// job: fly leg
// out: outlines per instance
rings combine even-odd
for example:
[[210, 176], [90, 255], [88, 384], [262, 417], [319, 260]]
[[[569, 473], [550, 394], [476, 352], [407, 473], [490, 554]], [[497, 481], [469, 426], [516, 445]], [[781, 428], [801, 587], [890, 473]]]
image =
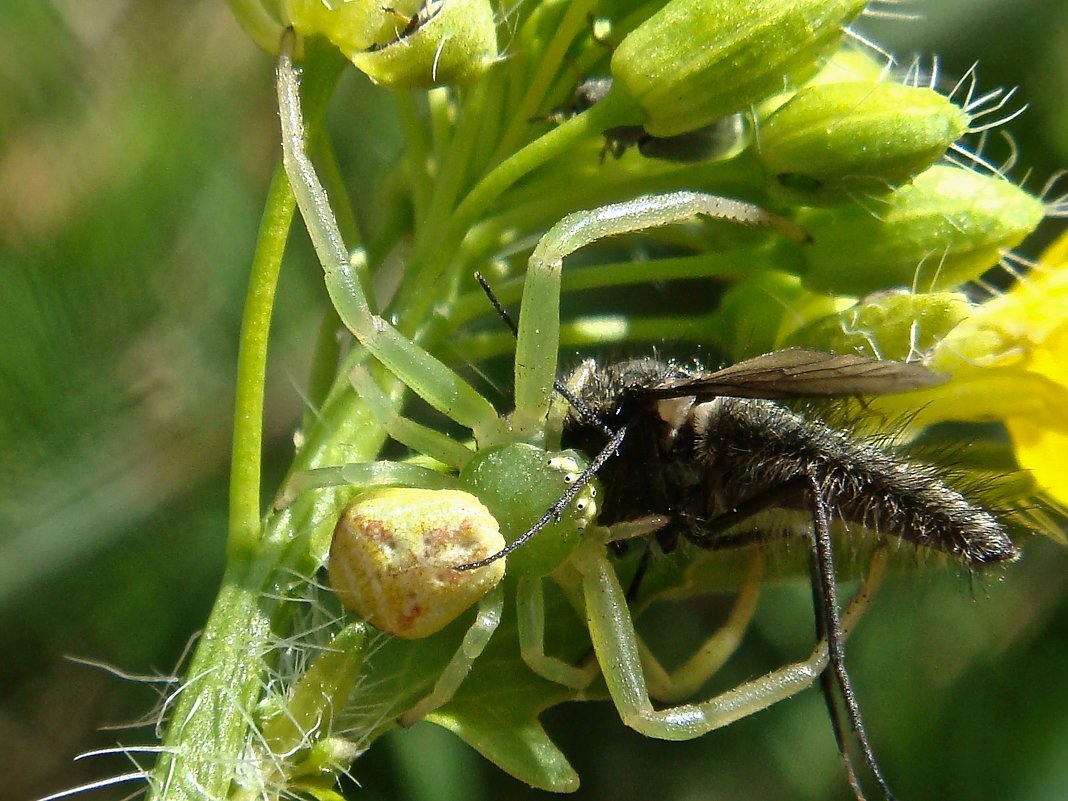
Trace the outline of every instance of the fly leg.
[[817, 639], [828, 643], [828, 656], [832, 674], [823, 673], [820, 678], [821, 687], [833, 726], [836, 742], [851, 786], [857, 798], [862, 800], [864, 796], [849, 757], [842, 715], [835, 696], [832, 678], [836, 682], [849, 726], [853, 733], [865, 763], [888, 801], [894, 798], [879, 768], [861, 719], [857, 702], [844, 662], [844, 633], [840, 616], [830, 530], [830, 512], [820, 478], [814, 469], [809, 468], [805, 476], [781, 483], [747, 499], [729, 511], [703, 523], [699, 537], [691, 537], [692, 541], [704, 548], [736, 547], [760, 535], [723, 536], [726, 532], [758, 514], [772, 508], [798, 508], [806, 505], [811, 509], [813, 524], [809, 537], [809, 565], [815, 611]]

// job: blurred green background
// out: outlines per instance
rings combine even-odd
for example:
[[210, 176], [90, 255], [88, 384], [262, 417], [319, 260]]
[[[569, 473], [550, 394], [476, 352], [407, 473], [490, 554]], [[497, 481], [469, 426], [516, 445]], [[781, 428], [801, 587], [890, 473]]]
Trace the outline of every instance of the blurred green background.
[[[271, 61], [241, 33], [222, 0], [42, 0], [6, 3], [5, 35], [0, 42], [0, 600], [0, 798], [26, 800], [132, 769], [125, 756], [71, 761], [82, 750], [152, 741], [153, 709], [168, 689], [70, 660], [91, 659], [136, 677], [169, 676], [210, 607], [222, 570], [233, 365], [246, 271], [270, 172], [278, 155]], [[930, 572], [894, 577], [850, 645], [851, 672], [884, 770], [901, 799], [1064, 799], [1068, 783], [1068, 553], [1037, 539], [1003, 580], [972, 587], [964, 577]], [[571, 705], [548, 712], [546, 723], [583, 777], [583, 799], [844, 799], [849, 797], [819, 695], [812, 692], [696, 741], [677, 745], [648, 741], [623, 728], [609, 704]], [[1068, 159], [1068, 6], [1034, 0], [941, 0], [882, 9], [922, 13], [923, 20], [866, 20], [864, 28], [903, 58], [937, 53], [946, 76], [959, 75], [978, 60], [981, 89], [1017, 85], [1028, 112], [1010, 126], [1021, 156], [1013, 174], [1036, 192]], [[353, 768], [366, 799], [541, 798], [505, 776], [447, 734], [422, 723], [379, 744]], [[317, 269], [298, 236], [302, 258], [290, 262], [281, 286], [267, 407], [269, 493], [288, 460], [320, 304]], [[724, 685], [808, 652], [811, 624], [805, 586], [770, 587], [741, 654], [722, 678]], [[333, 130], [347, 175], [357, 182], [368, 161], [394, 149], [387, 126], [361, 125], [369, 90], [350, 74], [333, 104]], [[664, 622], [693, 639], [723, 612], [714, 600]], [[1053, 220], [1025, 250], [1032, 255], [1064, 225]], [[94, 795], [121, 799], [130, 785]]]

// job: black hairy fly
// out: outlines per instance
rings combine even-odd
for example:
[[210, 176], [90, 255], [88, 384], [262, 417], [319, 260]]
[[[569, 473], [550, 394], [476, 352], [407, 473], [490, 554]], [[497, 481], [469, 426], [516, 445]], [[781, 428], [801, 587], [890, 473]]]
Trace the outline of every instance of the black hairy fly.
[[670, 521], [656, 536], [663, 549], [671, 551], [679, 537], [712, 550], [745, 544], [745, 535], [730, 533], [767, 508], [809, 510], [818, 494], [844, 522], [907, 540], [915, 545], [944, 552], [971, 566], [1014, 560], [1019, 554], [995, 518], [948, 487], [930, 467], [909, 462], [775, 403], [774, 399], [875, 395], [908, 391], [941, 383], [944, 377], [920, 365], [794, 348], [769, 353], [712, 373], [695, 375], [655, 359], [632, 360], [602, 367], [587, 360], [564, 383], [580, 403], [564, 421], [564, 444], [596, 457], [610, 441], [607, 430], [627, 434], [597, 474], [606, 491], [601, 522], [607, 524], [650, 515], [661, 515]]
[[945, 553], [970, 566], [1013, 561], [1020, 555], [996, 519], [945, 484], [931, 467], [908, 462], [774, 402], [783, 398], [875, 395], [907, 391], [942, 383], [944, 377], [919, 365], [795, 348], [772, 352], [711, 373], [693, 374], [659, 360], [643, 359], [602, 366], [586, 360], [564, 384], [576, 400], [564, 423], [563, 444], [593, 457], [605, 495], [600, 522], [604, 525], [656, 515], [668, 521], [655, 535], [662, 549], [670, 552], [681, 538], [707, 550], [761, 543], [769, 535], [756, 524], [757, 516], [771, 509], [811, 512], [810, 568], [818, 638], [827, 637], [830, 667], [844, 706], [844, 722], [835, 697], [831, 674], [823, 673], [821, 683], [848, 778], [858, 798], [864, 796], [848, 757], [845, 730], [852, 730], [865, 763], [888, 800], [894, 798], [874, 758], [844, 664], [844, 650], [830, 532], [831, 518]]
[[[571, 404], [562, 431], [562, 446], [583, 452], [592, 459], [587, 469], [533, 527], [499, 553], [461, 569], [479, 567], [515, 551], [557, 516], [596, 474], [604, 492], [599, 522], [605, 525], [654, 517], [665, 521], [653, 536], [663, 551], [672, 551], [681, 539], [710, 551], [760, 544], [770, 539], [758, 516], [773, 509], [800, 513], [812, 518], [803, 530], [809, 544], [809, 565], [818, 639], [826, 638], [830, 671], [821, 675], [821, 685], [846, 773], [857, 799], [865, 798], [848, 753], [846, 730], [851, 730], [866, 765], [888, 801], [894, 797], [874, 758], [844, 663], [844, 650], [830, 528], [832, 519], [946, 554], [971, 568], [1017, 560], [1019, 552], [995, 517], [947, 485], [934, 467], [909, 461], [775, 402], [788, 399], [868, 396], [904, 392], [939, 385], [948, 379], [922, 365], [791, 347], [761, 355], [713, 372], [688, 371], [660, 359], [638, 359], [603, 365], [588, 359], [554, 387]], [[481, 277], [477, 276], [495, 308], [514, 332], [515, 326]]]

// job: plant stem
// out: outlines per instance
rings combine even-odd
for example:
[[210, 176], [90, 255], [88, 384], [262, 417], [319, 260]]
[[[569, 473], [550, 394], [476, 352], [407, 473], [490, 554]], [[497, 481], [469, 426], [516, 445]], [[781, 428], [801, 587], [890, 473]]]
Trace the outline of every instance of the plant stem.
[[618, 125], [631, 124], [640, 119], [641, 112], [628, 98], [610, 93], [603, 101], [535, 140], [498, 165], [477, 183], [452, 213], [441, 235], [435, 229], [434, 236], [420, 235], [412, 254], [405, 280], [395, 299], [398, 320], [397, 327], [406, 336], [415, 335], [435, 302], [434, 293], [425, 291], [443, 272], [448, 261], [457, 251], [468, 229], [485, 214], [502, 193], [526, 175], [567, 150], [581, 140]]
[[282, 258], [295, 207], [295, 198], [280, 163], [276, 168], [268, 193], [252, 265], [240, 335], [235, 392], [235, 404], [229, 512], [228, 557], [232, 559], [254, 551], [260, 537], [261, 502], [260, 498], [263, 406], [268, 341], [275, 294]]
[[262, 689], [261, 676], [264, 655], [269, 644], [271, 611], [263, 590], [262, 572], [246, 564], [228, 569], [221, 588], [174, 708], [163, 743], [164, 750], [150, 777], [149, 800], [184, 801], [226, 798], [245, 748], [251, 715]]
[[228, 0], [229, 5], [235, 17], [253, 40], [261, 47], [268, 52], [274, 52], [283, 28], [279, 21], [270, 15], [261, 2], [254, 0]]
[[552, 82], [556, 75], [569, 47], [582, 28], [589, 25], [588, 17], [592, 14], [595, 3], [591, 0], [577, 0], [569, 5], [553, 37], [542, 53], [533, 76], [527, 85], [526, 91], [513, 112], [510, 123], [489, 163], [494, 166], [513, 152], [528, 130], [531, 118], [537, 113]]
[[254, 707], [262, 687], [261, 678], [274, 603], [262, 594], [267, 572], [262, 545], [260, 481], [264, 387], [269, 330], [281, 260], [296, 202], [283, 170], [278, 166], [271, 183], [253, 261], [241, 331], [237, 370], [227, 569], [219, 593], [179, 695], [162, 744], [166, 750], [155, 767], [149, 798], [176, 800], [226, 797], [229, 792], [235, 765], [244, 750], [249, 722], [248, 712]]
[[[226, 798], [246, 749], [254, 710], [262, 690], [272, 622], [281, 602], [278, 594], [266, 592], [289, 542], [265, 540], [260, 493], [263, 412], [267, 351], [276, 288], [295, 203], [290, 183], [279, 165], [270, 186], [253, 259], [240, 336], [235, 395], [235, 417], [227, 566], [220, 591], [176, 700], [163, 741], [164, 751], [149, 777], [149, 798], [173, 800]], [[309, 48], [307, 74], [314, 77], [304, 83], [310, 131], [318, 129], [344, 60], [334, 52]]]

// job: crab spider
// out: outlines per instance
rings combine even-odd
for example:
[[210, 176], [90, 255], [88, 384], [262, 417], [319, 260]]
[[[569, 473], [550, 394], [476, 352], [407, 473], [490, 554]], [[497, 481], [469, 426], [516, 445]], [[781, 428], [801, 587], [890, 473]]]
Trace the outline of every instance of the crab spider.
[[[805, 235], [794, 224], [752, 205], [705, 194], [683, 191], [644, 197], [566, 216], [541, 239], [529, 261], [518, 328], [515, 364], [515, 411], [501, 418], [490, 403], [446, 365], [408, 339], [372, 311], [351, 262], [323, 188], [303, 148], [303, 126], [290, 40], [281, 47], [278, 82], [285, 168], [324, 272], [326, 288], [344, 324], [364, 348], [410, 390], [472, 433], [477, 450], [400, 416], [366, 370], [357, 369], [350, 378], [358, 394], [389, 435], [434, 460], [433, 469], [412, 463], [383, 463], [324, 468], [296, 478], [287, 495], [316, 486], [352, 480], [364, 486], [399, 485], [437, 490], [454, 486], [472, 493], [488, 506], [510, 540], [516, 540], [586, 467], [582, 456], [559, 452], [559, 433], [566, 406], [553, 396], [559, 341], [559, 295], [563, 258], [602, 238], [681, 222], [701, 215], [774, 230], [801, 241]], [[651, 697], [676, 698], [701, 685], [734, 648], [750, 617], [761, 575], [755, 567], [724, 630], [712, 637], [698, 655], [673, 676], [658, 666], [636, 634], [628, 603], [608, 553], [611, 541], [652, 533], [662, 521], [640, 519], [608, 528], [593, 524], [597, 488], [592, 482], [561, 515], [565, 518], [508, 558], [507, 571], [518, 578], [516, 604], [522, 658], [534, 673], [569, 688], [583, 689], [600, 671], [624, 722], [646, 735], [673, 740], [693, 738], [765, 708], [811, 685], [828, 664], [828, 641], [820, 640], [809, 656], [707, 700], [657, 709]], [[582, 610], [597, 662], [578, 666], [545, 653], [543, 583], [568, 571], [579, 577]], [[497, 628], [502, 600], [499, 586], [482, 597], [476, 618], [432, 691], [405, 712], [400, 721], [410, 723], [448, 702]], [[841, 618], [846, 633], [862, 613], [882, 574], [885, 559], [881, 552], [872, 561], [870, 573]], [[508, 478], [517, 476], [527, 483], [508, 485]], [[527, 509], [517, 509], [517, 500], [527, 501]]]

